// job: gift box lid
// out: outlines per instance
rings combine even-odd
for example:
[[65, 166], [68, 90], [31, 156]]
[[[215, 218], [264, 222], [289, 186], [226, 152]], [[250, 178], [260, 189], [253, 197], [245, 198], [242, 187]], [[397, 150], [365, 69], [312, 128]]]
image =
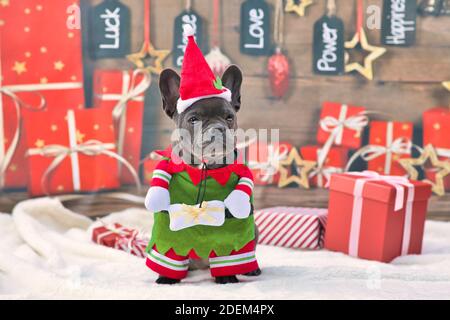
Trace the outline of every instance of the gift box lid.
[[[386, 182], [378, 180], [373, 180], [371, 181], [367, 181], [363, 190], [363, 198], [389, 203], [394, 202], [395, 196], [395, 187]], [[343, 173], [345, 174], [334, 174], [331, 176], [330, 187], [330, 191], [334, 191], [353, 195], [354, 187], [356, 180], [361, 179], [361, 176], [353, 175]], [[410, 180], [409, 182], [415, 186], [415, 194], [414, 201], [420, 201], [427, 200], [431, 195], [431, 185], [423, 182]]]

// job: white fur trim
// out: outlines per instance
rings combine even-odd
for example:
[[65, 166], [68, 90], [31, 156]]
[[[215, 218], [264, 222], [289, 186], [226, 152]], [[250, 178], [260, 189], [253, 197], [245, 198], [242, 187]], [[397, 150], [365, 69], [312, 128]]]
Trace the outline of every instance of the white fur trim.
[[193, 36], [195, 35], [195, 31], [191, 24], [183, 24], [183, 35], [186, 37]]
[[248, 217], [251, 211], [250, 196], [246, 193], [240, 190], [233, 190], [224, 201], [225, 205], [233, 216], [239, 219], [244, 219]]
[[202, 96], [183, 100], [179, 97], [177, 104], [177, 111], [179, 115], [183, 112], [193, 104], [198, 101], [204, 99], [216, 97], [225, 99], [226, 101], [231, 102], [232, 95], [230, 90], [224, 87], [225, 91], [219, 94], [217, 94]]
[[169, 209], [170, 203], [170, 197], [169, 192], [167, 189], [157, 186], [152, 186], [154, 187], [150, 187], [145, 199], [145, 205], [148, 210], [152, 212], [166, 211]]

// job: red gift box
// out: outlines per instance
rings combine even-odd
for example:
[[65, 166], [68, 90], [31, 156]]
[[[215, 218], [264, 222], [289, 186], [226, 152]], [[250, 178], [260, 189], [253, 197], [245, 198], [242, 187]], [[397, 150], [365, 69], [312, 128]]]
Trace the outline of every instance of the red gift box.
[[92, 230], [92, 240], [96, 243], [104, 246], [121, 250], [139, 257], [145, 257], [146, 255], [145, 251], [150, 238], [133, 229], [127, 228], [118, 223], [114, 223], [109, 225], [105, 224], [101, 226], [97, 227]]
[[[310, 177], [309, 181], [311, 186], [317, 186], [322, 187], [326, 186], [330, 178], [331, 174], [343, 172], [347, 162], [348, 158], [348, 149], [340, 147], [331, 147], [327, 155], [325, 155], [322, 166], [318, 166], [310, 173]], [[318, 162], [319, 155], [324, 150], [319, 146], [305, 146], [300, 149], [301, 154], [303, 159], [305, 160]]]
[[[433, 145], [440, 160], [445, 160], [450, 161], [450, 108], [438, 107], [427, 110], [423, 114], [423, 145], [425, 146], [429, 144]], [[425, 168], [425, 172], [427, 179], [433, 181], [436, 173], [435, 169], [429, 168]], [[444, 177], [444, 185], [446, 190], [450, 190], [450, 176]]]
[[413, 132], [413, 124], [409, 122], [394, 122], [372, 121], [370, 125], [369, 145], [378, 147], [374, 147], [374, 152], [379, 152], [380, 155], [368, 161], [368, 169], [374, 171], [387, 175], [405, 175], [406, 173], [403, 167], [399, 164], [397, 160], [403, 158], [409, 158], [411, 155], [412, 140]]
[[[112, 114], [115, 128], [117, 149], [118, 153], [131, 163], [135, 170], [139, 171], [143, 126], [144, 104], [144, 93], [149, 87], [151, 83], [151, 79], [148, 73], [139, 70], [131, 71], [109, 70], [96, 70], [94, 73], [94, 93], [95, 95], [94, 106], [103, 109]], [[134, 183], [134, 178], [130, 172], [123, 169], [119, 162], [120, 181], [125, 184], [129, 184]]]
[[146, 257], [146, 248], [149, 242], [150, 238], [140, 236], [138, 232], [135, 229], [130, 237], [124, 236], [119, 237], [116, 242], [114, 248], [142, 258]]
[[121, 236], [126, 235], [131, 236], [132, 230], [124, 228], [123, 226], [117, 223], [110, 225], [104, 225], [97, 227], [92, 230], [92, 241], [98, 244], [113, 248], [115, 247], [117, 241]]
[[292, 207], [274, 207], [255, 211], [255, 223], [259, 231], [258, 244], [271, 245], [291, 248], [304, 249], [311, 249], [315, 250], [323, 248], [323, 238], [327, 217], [327, 209]]
[[266, 185], [275, 184], [278, 182], [280, 175], [278, 168], [279, 168], [279, 161], [286, 159], [292, 147], [289, 143], [269, 144], [257, 141], [257, 142], [251, 144], [248, 149], [248, 165], [253, 174], [254, 182], [255, 185]]
[[325, 237], [325, 248], [334, 251], [343, 252], [355, 257], [384, 262], [389, 262], [400, 255], [421, 253], [425, 219], [427, 210], [428, 200], [431, 194], [431, 185], [423, 182], [411, 181], [403, 177], [383, 176], [371, 171], [360, 173], [335, 174], [331, 177], [327, 226]]
[[114, 133], [111, 114], [101, 109], [87, 109], [85, 110], [69, 110], [66, 114], [43, 112], [33, 114], [25, 117], [27, 132], [26, 140], [29, 148], [27, 154], [29, 158], [30, 180], [29, 191], [34, 196], [43, 194], [68, 193], [75, 191], [97, 191], [101, 189], [113, 189], [119, 187], [117, 161], [119, 160], [126, 164], [128, 168], [132, 169], [130, 165], [115, 152]]
[[328, 144], [356, 149], [360, 147], [361, 143], [362, 132], [364, 128], [368, 123], [368, 119], [365, 113], [365, 107], [351, 106], [339, 103], [329, 102], [324, 102], [320, 117], [318, 133], [317, 134], [317, 141], [321, 144]]
[[0, 187], [14, 188], [25, 187], [27, 183], [26, 161], [24, 156], [26, 149], [23, 139], [19, 139], [23, 134], [23, 129], [20, 125], [20, 117], [30, 109], [39, 109], [45, 107], [52, 111], [83, 107], [84, 101], [82, 66], [81, 33], [79, 29], [68, 29], [69, 16], [67, 12], [69, 8], [79, 9], [77, 0], [42, 1], [38, 2], [31, 0], [20, 1], [8, 1], [1, 7], [0, 14], [0, 72], [2, 76], [0, 80], [0, 134], [0, 160], [2, 167], [0, 174]]

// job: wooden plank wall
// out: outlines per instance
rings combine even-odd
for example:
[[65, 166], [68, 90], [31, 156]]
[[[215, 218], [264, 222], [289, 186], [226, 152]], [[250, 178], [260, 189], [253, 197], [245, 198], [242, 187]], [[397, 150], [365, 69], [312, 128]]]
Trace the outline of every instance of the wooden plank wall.
[[[324, 13], [325, 0], [318, 0], [308, 9], [306, 17], [299, 17], [293, 14], [285, 14], [285, 47], [292, 66], [291, 88], [287, 96], [281, 100], [270, 99], [266, 68], [267, 58], [242, 55], [239, 50], [240, 5], [244, 0], [223, 0], [221, 10], [222, 21], [221, 34], [223, 51], [244, 71], [244, 80], [242, 92], [243, 106], [239, 119], [241, 128], [281, 128], [281, 139], [289, 141], [298, 146], [315, 143], [316, 126], [321, 103], [326, 100], [366, 106], [368, 109], [389, 113], [393, 119], [412, 121], [420, 128], [421, 115], [424, 110], [433, 106], [450, 104], [450, 96], [441, 86], [439, 82], [450, 79], [450, 17], [418, 17], [417, 45], [409, 48], [400, 48], [388, 47], [388, 52], [375, 63], [375, 80], [370, 82], [357, 75], [348, 75], [340, 77], [326, 77], [314, 75], [312, 71], [312, 31], [314, 22]], [[148, 95], [145, 121], [144, 154], [155, 147], [163, 147], [168, 143], [172, 124], [161, 111], [161, 106], [157, 84], [158, 79], [154, 76], [152, 88]], [[152, 0], [152, 41], [157, 48], [170, 49], [172, 44], [173, 20], [184, 8], [184, 0]], [[143, 36], [143, 0], [123, 0], [132, 10], [132, 48], [136, 52], [140, 47]], [[338, 15], [344, 20], [347, 40], [353, 35], [355, 22], [354, 1], [348, 0], [337, 0]], [[211, 28], [212, 0], [192, 0], [194, 8], [206, 21]], [[89, 65], [97, 67], [117, 67], [124, 68], [132, 66], [125, 60], [101, 60]], [[380, 30], [368, 30], [369, 43], [379, 44]], [[366, 5], [378, 5], [381, 9], [382, 0], [366, 0]], [[172, 66], [170, 57], [166, 62], [167, 68]], [[84, 0], [95, 5], [99, 0]], [[276, 0], [266, 0], [273, 5]], [[418, 129], [417, 138], [421, 135]]]
[[[372, 110], [390, 114], [393, 119], [413, 122], [416, 126], [415, 141], [421, 143], [421, 113], [432, 106], [450, 105], [450, 96], [441, 85], [441, 81], [450, 80], [450, 17], [417, 17], [417, 40], [415, 46], [408, 48], [398, 48], [388, 47], [388, 52], [375, 63], [375, 80], [370, 82], [358, 75], [349, 75], [338, 77], [315, 76], [312, 72], [312, 32], [314, 22], [325, 13], [325, 0], [318, 0], [308, 9], [306, 18], [290, 14], [285, 14], [285, 48], [292, 66], [291, 88], [287, 96], [281, 100], [275, 100], [270, 97], [266, 69], [267, 57], [253, 57], [242, 55], [239, 51], [240, 6], [243, 0], [222, 0], [222, 21], [221, 34], [223, 51], [245, 72], [242, 93], [243, 106], [238, 118], [241, 128], [280, 128], [281, 138], [299, 147], [308, 144], [314, 144], [319, 112], [323, 101], [337, 101], [348, 104], [363, 105]], [[143, 155], [156, 148], [164, 148], [168, 143], [173, 125], [162, 111], [157, 83], [158, 79], [154, 77], [152, 86], [147, 95], [146, 106]], [[158, 49], [171, 49], [174, 19], [184, 8], [184, 0], [152, 0], [152, 41]], [[258, 188], [255, 197], [259, 207], [270, 205], [303, 205], [326, 206], [327, 196], [324, 191], [301, 192], [297, 189], [280, 191], [275, 187]], [[132, 8], [132, 47], [134, 51], [139, 50], [143, 37], [143, 0], [122, 0]], [[347, 40], [351, 38], [355, 30], [354, 0], [337, 0], [338, 16], [344, 20]], [[429, 211], [433, 218], [448, 219], [450, 215], [450, 201], [449, 196], [433, 200]], [[211, 28], [212, 0], [193, 0], [194, 9], [207, 21], [207, 27]], [[94, 62], [86, 60], [88, 67], [127, 68], [132, 66], [125, 60], [103, 60]], [[376, 45], [380, 44], [380, 30], [368, 30], [369, 42]], [[364, 4], [381, 6], [383, 0], [366, 0]], [[83, 0], [85, 4], [97, 4], [100, 0]], [[166, 63], [167, 68], [172, 66], [170, 57]], [[276, 0], [265, 0], [274, 6]]]

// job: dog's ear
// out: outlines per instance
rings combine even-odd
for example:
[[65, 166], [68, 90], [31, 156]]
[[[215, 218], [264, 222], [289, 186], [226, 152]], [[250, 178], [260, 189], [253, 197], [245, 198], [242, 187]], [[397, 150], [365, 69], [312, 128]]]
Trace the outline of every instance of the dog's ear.
[[170, 69], [164, 69], [160, 75], [159, 85], [163, 104], [163, 108], [167, 115], [172, 119], [176, 111], [177, 101], [179, 97], [180, 77], [174, 70]]
[[222, 82], [225, 87], [232, 91], [232, 101], [231, 103], [235, 110], [239, 111], [241, 104], [241, 96], [240, 92], [242, 81], [243, 76], [241, 71], [236, 65], [232, 65], [227, 68], [222, 77]]

